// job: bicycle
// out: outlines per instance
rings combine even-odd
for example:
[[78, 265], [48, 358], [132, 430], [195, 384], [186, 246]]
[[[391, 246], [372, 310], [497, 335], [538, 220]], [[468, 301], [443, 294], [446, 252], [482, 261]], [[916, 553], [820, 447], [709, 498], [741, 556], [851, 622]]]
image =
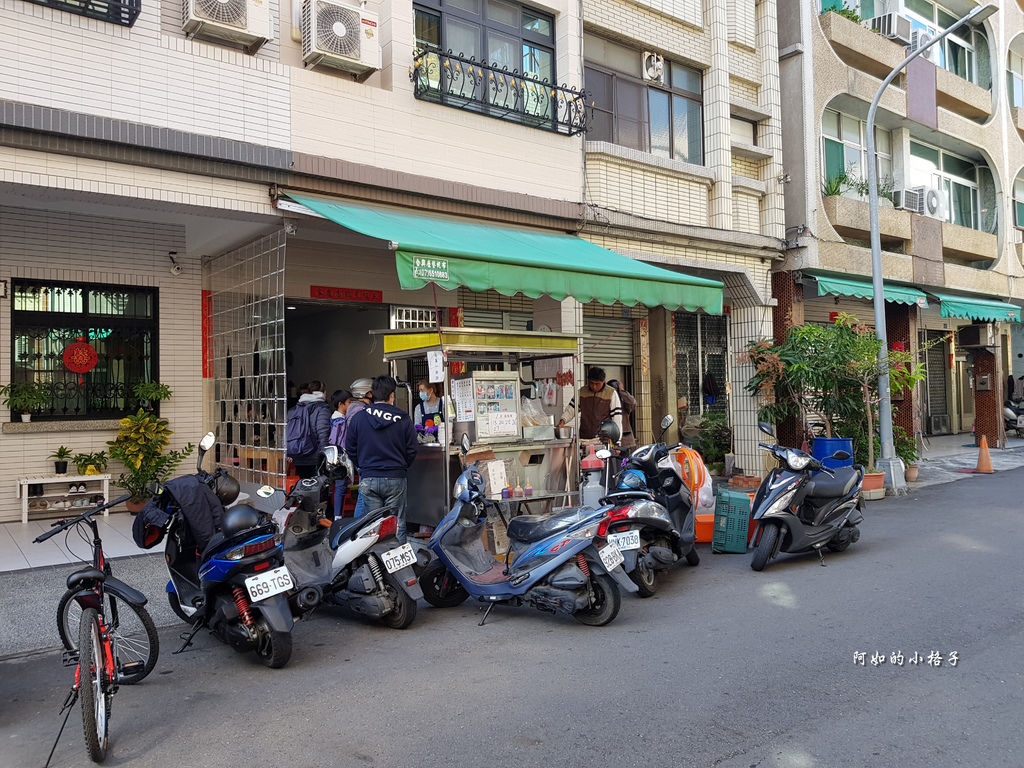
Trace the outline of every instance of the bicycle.
[[[92, 567], [72, 573], [67, 580], [68, 589], [58, 605], [58, 630], [65, 648], [63, 664], [76, 667], [74, 685], [62, 709], [70, 710], [77, 698], [81, 698], [84, 736], [91, 759], [96, 763], [105, 760], [108, 741], [108, 726], [112, 699], [120, 684], [136, 684], [151, 672], [157, 661], [159, 646], [155, 625], [144, 607], [147, 600], [143, 594], [112, 576], [112, 569], [103, 552], [102, 541], [93, 515], [128, 500], [128, 495], [93, 508], [72, 519], [61, 519], [52, 524], [53, 529], [35, 538], [34, 543], [41, 543], [61, 532], [76, 528], [84, 539], [80, 526], [87, 525], [92, 531]], [[77, 614], [77, 629], [73, 624], [76, 608], [81, 612]]]

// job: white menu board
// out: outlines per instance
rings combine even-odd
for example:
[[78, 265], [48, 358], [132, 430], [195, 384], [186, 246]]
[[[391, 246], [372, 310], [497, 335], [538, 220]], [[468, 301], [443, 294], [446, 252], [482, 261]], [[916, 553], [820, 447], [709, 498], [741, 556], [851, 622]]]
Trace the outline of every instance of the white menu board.
[[470, 378], [466, 378], [452, 381], [451, 385], [452, 389], [452, 395], [455, 403], [456, 421], [464, 423], [473, 421], [475, 417], [475, 408], [473, 394], [473, 380]]

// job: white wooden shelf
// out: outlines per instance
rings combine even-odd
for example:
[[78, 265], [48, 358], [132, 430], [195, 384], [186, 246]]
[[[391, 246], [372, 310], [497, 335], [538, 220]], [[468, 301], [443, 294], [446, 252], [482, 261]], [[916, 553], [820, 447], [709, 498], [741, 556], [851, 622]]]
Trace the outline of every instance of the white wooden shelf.
[[[109, 492], [110, 474], [78, 475], [69, 474], [34, 477], [25, 477], [17, 479], [17, 494], [21, 501], [22, 517], [22, 523], [27, 525], [30, 499], [84, 497], [92, 495], [102, 495], [105, 501], [109, 501]], [[46, 486], [61, 485], [68, 487], [73, 484], [77, 486], [84, 483], [88, 486], [85, 491], [71, 491], [55, 492], [47, 489]], [[42, 485], [44, 493], [40, 495], [28, 496], [28, 485]], [[51, 504], [44, 510], [39, 511], [51, 512], [56, 509], [61, 509]], [[85, 507], [69, 507], [63, 508], [69, 510], [77, 509], [84, 510]], [[109, 513], [109, 509], [103, 512], [106, 517]]]

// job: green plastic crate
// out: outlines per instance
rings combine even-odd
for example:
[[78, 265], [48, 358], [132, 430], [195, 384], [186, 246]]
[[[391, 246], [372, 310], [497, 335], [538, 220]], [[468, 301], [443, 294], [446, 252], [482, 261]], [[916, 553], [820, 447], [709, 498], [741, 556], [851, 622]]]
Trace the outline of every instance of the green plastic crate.
[[721, 488], [716, 495], [716, 506], [711, 549], [713, 553], [745, 553], [747, 549], [751, 503], [749, 493]]

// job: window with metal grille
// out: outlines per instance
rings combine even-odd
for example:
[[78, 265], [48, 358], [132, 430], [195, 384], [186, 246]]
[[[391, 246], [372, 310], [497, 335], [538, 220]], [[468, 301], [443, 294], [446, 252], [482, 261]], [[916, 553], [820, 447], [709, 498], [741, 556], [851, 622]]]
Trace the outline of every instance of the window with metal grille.
[[391, 314], [391, 329], [415, 328], [436, 327], [436, 317], [435, 310], [429, 308], [393, 306]]
[[32, 414], [39, 419], [117, 418], [133, 412], [142, 404], [131, 391], [137, 383], [157, 380], [158, 372], [158, 291], [154, 288], [15, 279], [12, 286], [11, 334], [12, 342], [11, 383], [33, 382], [41, 386], [50, 401]]
[[[675, 313], [676, 364], [676, 384], [678, 397], [687, 399], [687, 415], [694, 416], [710, 411], [728, 413], [729, 405], [726, 383], [728, 379], [728, 318], [724, 316], [701, 315], [686, 313]], [[708, 403], [703, 385], [709, 374], [714, 378], [719, 393], [712, 403]]]

